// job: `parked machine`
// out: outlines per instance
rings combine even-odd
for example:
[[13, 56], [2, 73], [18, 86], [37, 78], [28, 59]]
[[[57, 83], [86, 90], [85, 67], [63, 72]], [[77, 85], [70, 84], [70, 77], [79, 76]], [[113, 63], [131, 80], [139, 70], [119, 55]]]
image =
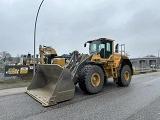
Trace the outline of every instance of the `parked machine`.
[[35, 61], [33, 59], [33, 55], [32, 55], [28, 53], [29, 54], [23, 55], [21, 55], [20, 60], [20, 62], [16, 65], [20, 65], [18, 66], [23, 65], [28, 65], [29, 67], [29, 69], [33, 69], [34, 62], [35, 62], [36, 65], [38, 60]]
[[24, 79], [24, 78], [29, 79], [31, 79], [33, 76], [33, 67], [34, 63], [37, 64], [38, 58], [37, 56], [37, 60], [34, 61], [33, 59], [33, 55], [32, 55], [28, 53], [28, 54], [21, 55], [20, 60], [19, 62], [14, 65], [5, 65], [5, 77], [12, 76], [16, 76], [20, 77]]
[[57, 56], [57, 51], [56, 53], [55, 49], [50, 46], [45, 46], [39, 45], [39, 49], [40, 59], [40, 64], [51, 64], [51, 60], [56, 56]]
[[[119, 47], [125, 46], [123, 45], [116, 45], [115, 50], [114, 49], [114, 40], [106, 38], [99, 38], [99, 39], [87, 41], [84, 45], [85, 48], [88, 43], [89, 45], [89, 55], [83, 54], [79, 54], [79, 52], [77, 51], [73, 51], [72, 56], [69, 61], [69, 62], [62, 66], [58, 64], [46, 64], [42, 64], [38, 65], [38, 68], [36, 73], [27, 89], [27, 93], [34, 98], [40, 102], [44, 106], [48, 106], [56, 104], [59, 102], [71, 99], [73, 97], [75, 90], [75, 85], [78, 83], [81, 90], [88, 94], [95, 94], [101, 91], [105, 81], [107, 81], [108, 78], [113, 77], [113, 81], [119, 86], [127, 86], [130, 84], [133, 73], [132, 65], [129, 59], [125, 54], [125, 50], [121, 49], [121, 51], [119, 51]], [[64, 58], [60, 58], [56, 61], [62, 61], [60, 60]]]
[[55, 49], [50, 46], [44, 46], [40, 45], [39, 48], [40, 60], [40, 64], [57, 64], [63, 66], [65, 65], [67, 57], [61, 56], [57, 56], [57, 53]]

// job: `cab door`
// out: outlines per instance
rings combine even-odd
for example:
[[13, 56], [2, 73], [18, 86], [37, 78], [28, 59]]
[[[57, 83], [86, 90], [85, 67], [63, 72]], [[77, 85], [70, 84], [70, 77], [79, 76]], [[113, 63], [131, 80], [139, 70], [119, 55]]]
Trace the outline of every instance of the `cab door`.
[[106, 40], [102, 42], [99, 46], [100, 54], [101, 58], [109, 58], [112, 53], [112, 41], [108, 41]]

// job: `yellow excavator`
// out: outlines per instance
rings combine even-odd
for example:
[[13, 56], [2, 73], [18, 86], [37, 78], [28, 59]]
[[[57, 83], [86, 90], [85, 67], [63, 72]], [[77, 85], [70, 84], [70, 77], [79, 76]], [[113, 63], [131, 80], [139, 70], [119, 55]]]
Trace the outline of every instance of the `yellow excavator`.
[[57, 53], [55, 49], [50, 46], [39, 45], [39, 50], [40, 60], [40, 64], [57, 64], [61, 66], [64, 66], [66, 64], [66, 60], [70, 57], [58, 56], [57, 57]]
[[[60, 102], [74, 98], [73, 97], [75, 92], [75, 85], [78, 83], [81, 90], [86, 93], [89, 94], [95, 94], [101, 91], [102, 88], [105, 82], [108, 78], [113, 77], [113, 81], [119, 86], [127, 86], [130, 84], [132, 75], [133, 75], [133, 70], [132, 65], [129, 59], [125, 54], [124, 45], [121, 45], [117, 44], [114, 50], [114, 40], [106, 38], [98, 38], [100, 39], [91, 40], [87, 41], [84, 45], [85, 48], [88, 43], [89, 45], [89, 55], [83, 54], [79, 54], [78, 50], [72, 52], [72, 56], [67, 63], [63, 66], [60, 65], [53, 61], [53, 64], [42, 64], [38, 65], [38, 69], [37, 69], [36, 73], [27, 89], [27, 93], [38, 101], [44, 106], [48, 106], [58, 104], [56, 103]], [[62, 61], [60, 60], [64, 58], [58, 58], [57, 61]], [[118, 49], [121, 48], [120, 50]]]

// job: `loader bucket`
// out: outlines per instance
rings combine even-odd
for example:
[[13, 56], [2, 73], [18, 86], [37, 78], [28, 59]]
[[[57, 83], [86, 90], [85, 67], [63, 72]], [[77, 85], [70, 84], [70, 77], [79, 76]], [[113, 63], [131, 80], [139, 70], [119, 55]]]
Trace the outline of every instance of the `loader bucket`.
[[55, 64], [43, 64], [39, 65], [35, 75], [32, 80], [30, 85], [29, 85], [27, 89], [27, 93], [41, 103], [42, 103], [43, 106], [48, 106], [56, 104], [59, 102], [60, 102], [71, 99], [73, 97], [75, 90], [75, 86], [71, 78], [71, 73], [69, 69], [65, 68]]

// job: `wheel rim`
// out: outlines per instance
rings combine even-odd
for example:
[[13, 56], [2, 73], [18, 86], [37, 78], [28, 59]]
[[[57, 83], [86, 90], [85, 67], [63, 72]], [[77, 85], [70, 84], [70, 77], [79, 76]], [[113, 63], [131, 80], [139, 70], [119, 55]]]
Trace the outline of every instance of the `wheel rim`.
[[129, 71], [126, 71], [124, 75], [124, 78], [127, 82], [129, 80], [130, 76]]
[[100, 78], [99, 74], [95, 73], [93, 73], [91, 77], [91, 82], [92, 86], [97, 87], [100, 83]]

